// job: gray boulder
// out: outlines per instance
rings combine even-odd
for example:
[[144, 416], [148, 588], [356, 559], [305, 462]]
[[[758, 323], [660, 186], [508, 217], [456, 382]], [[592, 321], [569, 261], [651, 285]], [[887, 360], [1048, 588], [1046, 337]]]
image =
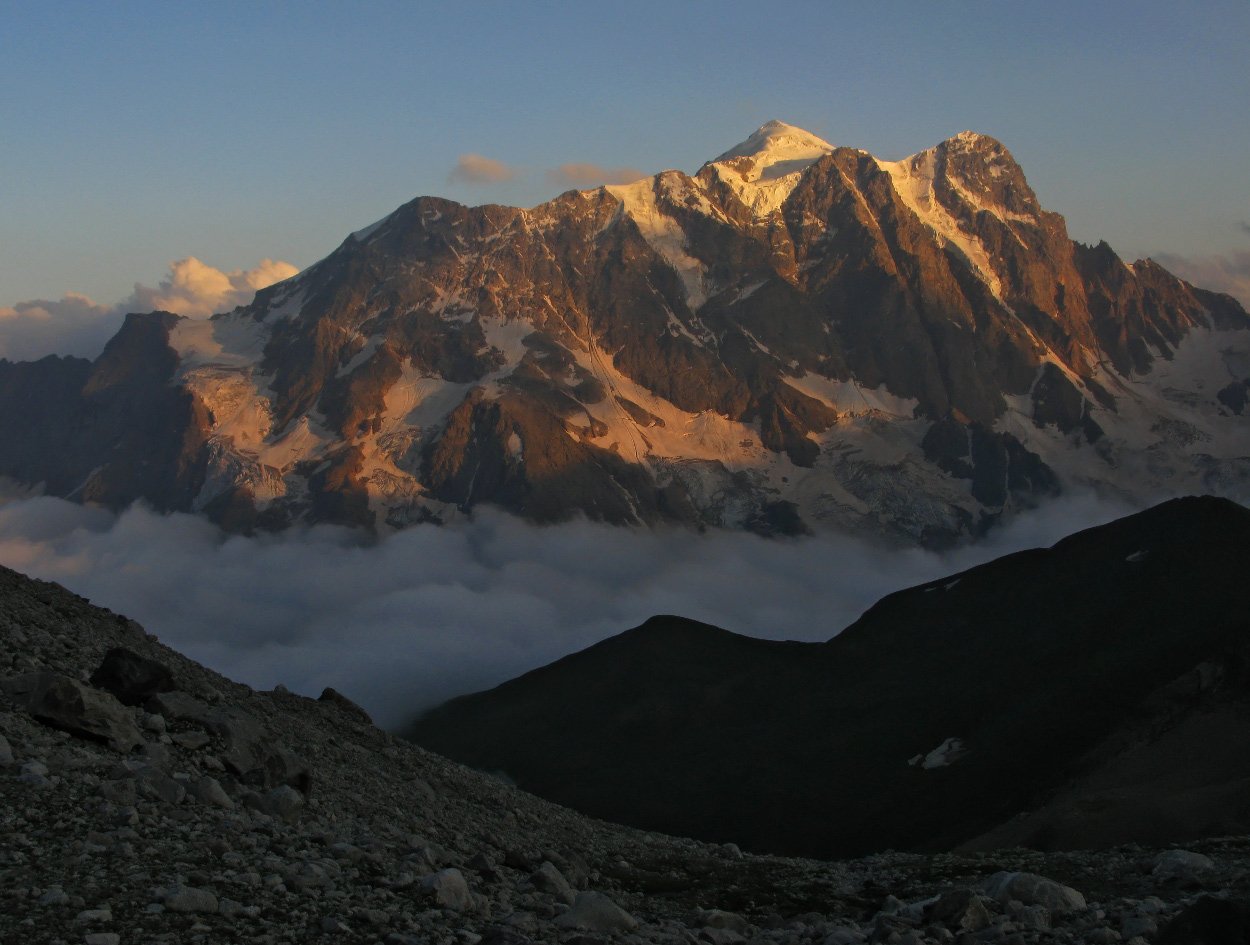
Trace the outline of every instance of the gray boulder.
[[1162, 852], [1155, 858], [1151, 874], [1153, 878], [1160, 882], [1173, 882], [1183, 884], [1199, 884], [1215, 870], [1215, 862], [1205, 855], [1190, 851], [1177, 849]]
[[303, 809], [305, 802], [303, 795], [298, 791], [288, 785], [279, 785], [266, 793], [261, 799], [260, 808], [266, 813], [288, 823], [293, 823], [298, 820]]
[[562, 928], [581, 929], [594, 932], [631, 931], [638, 927], [638, 921], [604, 894], [592, 891], [577, 893], [574, 904], [569, 911], [555, 918], [555, 924]]
[[318, 698], [319, 702], [330, 704], [357, 720], [372, 725], [372, 719], [368, 712], [356, 703], [333, 688], [327, 686]]
[[571, 886], [556, 866], [548, 861], [544, 861], [540, 866], [530, 877], [530, 882], [536, 890], [549, 894], [570, 905], [575, 901], [575, 893]]
[[167, 889], [162, 902], [166, 909], [173, 912], [214, 913], [219, 912], [219, 905], [217, 897], [209, 890], [188, 886], [177, 885]]
[[188, 793], [201, 803], [225, 809], [233, 809], [235, 805], [233, 800], [227, 793], [219, 781], [209, 776], [204, 776], [191, 783]]
[[473, 900], [468, 885], [463, 875], [458, 869], [448, 867], [424, 878], [421, 882], [421, 888], [438, 906], [455, 911], [464, 911], [472, 908]]
[[119, 751], [128, 751], [144, 742], [131, 712], [110, 694], [87, 686], [67, 676], [49, 671], [40, 671], [4, 680], [3, 688], [10, 698], [40, 722], [85, 738], [106, 742]]
[[1070, 887], [1033, 873], [1001, 871], [992, 875], [983, 883], [982, 887], [986, 895], [1004, 904], [1014, 899], [1026, 905], [1039, 905], [1057, 914], [1084, 910], [1087, 904], [1083, 894]]

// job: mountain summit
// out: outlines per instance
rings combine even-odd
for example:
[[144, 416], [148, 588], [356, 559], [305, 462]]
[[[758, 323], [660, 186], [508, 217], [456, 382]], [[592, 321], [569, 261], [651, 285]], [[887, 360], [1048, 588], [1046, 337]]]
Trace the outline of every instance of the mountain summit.
[[571, 191], [535, 208], [471, 207], [421, 196], [347, 239], [323, 261], [257, 295], [252, 305], [200, 322], [165, 313], [134, 314], [95, 362], [58, 358], [0, 366], [0, 474], [56, 494], [116, 506], [141, 498], [163, 509], [200, 510], [232, 529], [277, 528], [301, 520], [391, 527], [450, 518], [487, 503], [544, 523], [579, 515], [624, 525], [669, 522], [790, 533], [832, 527], [934, 545], [961, 539], [1074, 483], [1141, 497], [1174, 491], [1236, 491], [1250, 478], [1250, 430], [1242, 416], [1250, 384], [1250, 318], [1232, 298], [1192, 287], [1148, 260], [1127, 265], [1105, 243], [1091, 248], [1069, 240], [1063, 218], [1042, 208], [1009, 150], [991, 137], [964, 132], [901, 161], [887, 162], [772, 121], [694, 174], [671, 170], [628, 185]]

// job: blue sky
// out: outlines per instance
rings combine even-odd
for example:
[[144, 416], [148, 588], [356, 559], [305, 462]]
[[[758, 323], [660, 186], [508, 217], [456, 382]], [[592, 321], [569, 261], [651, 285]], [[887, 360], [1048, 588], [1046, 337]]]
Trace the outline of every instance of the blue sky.
[[[465, 201], [535, 204], [563, 189], [547, 172], [567, 162], [690, 172], [773, 117], [893, 160], [968, 128], [996, 136], [1013, 151], [1045, 205], [1064, 214], [1078, 240], [1106, 239], [1126, 257], [1153, 254], [1228, 260], [1250, 247], [1250, 3], [951, 3], [540, 3], [10, 3], [0, 2], [0, 306], [76, 291], [108, 304], [159, 278], [173, 260], [192, 255], [224, 270], [248, 269], [267, 256], [305, 267], [334, 248], [345, 235], [422, 193]], [[512, 179], [478, 183], [448, 180], [458, 158], [468, 152], [506, 163]]]

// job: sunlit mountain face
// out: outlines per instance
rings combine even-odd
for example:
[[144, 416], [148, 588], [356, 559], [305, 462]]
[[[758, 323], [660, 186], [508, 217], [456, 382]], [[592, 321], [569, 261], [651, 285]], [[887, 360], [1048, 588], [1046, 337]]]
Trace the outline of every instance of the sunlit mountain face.
[[1126, 265], [1105, 243], [1092, 248], [1069, 240], [1063, 218], [1042, 208], [1008, 150], [992, 138], [966, 131], [900, 162], [888, 162], [772, 121], [691, 176], [680, 171], [561, 196], [529, 210], [420, 197], [346, 239], [328, 258], [257, 294], [251, 305], [201, 321], [158, 312], [132, 315], [99, 358], [0, 364], [0, 474], [58, 495], [119, 507], [140, 498], [160, 509], [202, 512], [229, 529], [248, 531], [317, 520], [379, 529], [450, 520], [479, 505], [498, 506], [539, 523], [579, 516], [624, 525], [671, 523], [784, 534], [837, 529], [937, 547], [976, 536], [998, 521], [1074, 486], [1092, 486], [1132, 500], [1196, 489], [1235, 494], [1250, 480], [1250, 432], [1242, 415], [1250, 382], [1250, 319], [1234, 299], [1191, 286], [1148, 260]]

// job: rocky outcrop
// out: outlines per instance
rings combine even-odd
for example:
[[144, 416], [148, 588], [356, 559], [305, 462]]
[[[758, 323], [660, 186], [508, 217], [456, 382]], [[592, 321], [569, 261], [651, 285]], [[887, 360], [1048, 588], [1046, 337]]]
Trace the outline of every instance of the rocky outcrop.
[[[1250, 478], [1250, 437], [1241, 416], [1250, 362], [1250, 320], [1234, 300], [1187, 285], [1148, 260], [1126, 265], [1104, 244], [1091, 248], [1070, 241], [1061, 217], [1042, 208], [1010, 152], [991, 137], [965, 132], [901, 161], [887, 162], [774, 121], [693, 175], [671, 170], [632, 184], [568, 193], [535, 208], [469, 207], [427, 196], [407, 203], [298, 276], [260, 292], [250, 306], [195, 324], [165, 313], [132, 316], [95, 364], [67, 358], [0, 367], [0, 474], [63, 495], [118, 507], [139, 497], [161, 509], [200, 510], [231, 530], [278, 529], [301, 519], [374, 528], [450, 519], [483, 503], [503, 507], [540, 523], [580, 516], [621, 524], [679, 523], [777, 531], [775, 510], [787, 509], [786, 532], [842, 527], [930, 545], [959, 540], [1071, 483], [1110, 487], [1123, 494], [1231, 487]], [[970, 454], [949, 452], [962, 431], [973, 441]]]

